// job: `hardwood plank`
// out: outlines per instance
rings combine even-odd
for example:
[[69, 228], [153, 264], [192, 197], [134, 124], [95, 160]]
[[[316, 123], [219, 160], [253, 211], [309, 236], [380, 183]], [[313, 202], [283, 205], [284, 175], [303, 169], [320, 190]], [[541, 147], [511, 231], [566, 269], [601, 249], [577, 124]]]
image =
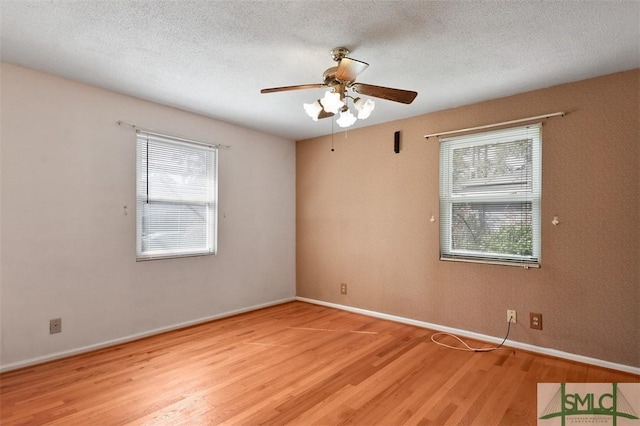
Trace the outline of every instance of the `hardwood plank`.
[[[99, 425], [286, 424], [302, 425], [319, 424], [408, 424], [536, 424], [537, 382], [640, 382], [639, 376], [514, 350], [477, 353], [454, 351], [434, 344], [429, 340], [433, 331], [300, 302], [291, 302], [28, 368], [0, 374], [0, 424], [5, 425]], [[477, 346], [487, 345], [480, 342], [469, 342]]]

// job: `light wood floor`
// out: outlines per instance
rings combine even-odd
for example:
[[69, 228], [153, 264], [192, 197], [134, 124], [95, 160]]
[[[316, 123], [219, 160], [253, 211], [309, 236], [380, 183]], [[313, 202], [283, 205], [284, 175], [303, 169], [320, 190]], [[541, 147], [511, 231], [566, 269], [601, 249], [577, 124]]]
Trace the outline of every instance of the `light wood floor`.
[[538, 382], [639, 382], [638, 376], [520, 351], [503, 350], [489, 353], [470, 353], [447, 349], [430, 342], [432, 331], [300, 302], [293, 302], [85, 354], [0, 375], [1, 410], [0, 423], [5, 426], [18, 424], [95, 425], [151, 424], [160, 425], [261, 424], [332, 425], [345, 424], [374, 425], [424, 424], [515, 425], [536, 424], [536, 391]]

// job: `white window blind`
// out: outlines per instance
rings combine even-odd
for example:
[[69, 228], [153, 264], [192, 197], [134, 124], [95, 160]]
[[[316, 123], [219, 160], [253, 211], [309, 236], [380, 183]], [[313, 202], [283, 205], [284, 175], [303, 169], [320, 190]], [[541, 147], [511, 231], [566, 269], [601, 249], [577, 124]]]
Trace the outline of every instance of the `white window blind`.
[[541, 162], [541, 124], [441, 139], [440, 152], [440, 255], [442, 260], [456, 260], [531, 266], [539, 266], [541, 246], [540, 242]]
[[173, 257], [215, 254], [217, 234], [217, 148], [188, 142], [178, 139], [137, 130], [137, 206], [136, 210], [137, 224], [137, 260], [144, 260]]

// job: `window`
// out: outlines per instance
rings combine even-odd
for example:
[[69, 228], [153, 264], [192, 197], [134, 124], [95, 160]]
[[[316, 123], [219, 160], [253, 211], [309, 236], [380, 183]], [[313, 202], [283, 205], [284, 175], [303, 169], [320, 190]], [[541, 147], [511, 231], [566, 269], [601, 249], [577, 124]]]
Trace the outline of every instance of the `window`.
[[137, 260], [144, 260], [173, 257], [215, 254], [217, 234], [217, 148], [184, 140], [147, 132], [137, 131], [137, 203], [136, 207], [137, 227]]
[[440, 147], [440, 255], [442, 260], [457, 260], [532, 266], [539, 266], [540, 260], [541, 142], [540, 124], [442, 139]]

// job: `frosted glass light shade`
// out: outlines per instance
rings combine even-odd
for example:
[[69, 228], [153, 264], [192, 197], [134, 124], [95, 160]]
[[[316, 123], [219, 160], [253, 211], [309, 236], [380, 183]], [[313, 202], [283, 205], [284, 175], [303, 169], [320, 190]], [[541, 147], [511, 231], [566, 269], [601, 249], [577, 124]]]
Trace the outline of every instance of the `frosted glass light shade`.
[[358, 113], [357, 119], [364, 119], [368, 118], [375, 107], [375, 102], [370, 99], [365, 100], [361, 98], [359, 98], [353, 103]]
[[354, 124], [357, 119], [349, 110], [340, 113], [340, 117], [336, 120], [336, 123], [341, 127], [348, 127]]
[[320, 104], [318, 100], [317, 100], [310, 104], [304, 103], [303, 106], [305, 110], [305, 111], [314, 121], [318, 121], [318, 119], [319, 115], [322, 110], [322, 106]]
[[327, 91], [322, 99], [320, 99], [320, 102], [325, 111], [331, 113], [336, 114], [345, 103], [340, 99], [340, 93], [334, 93]]

